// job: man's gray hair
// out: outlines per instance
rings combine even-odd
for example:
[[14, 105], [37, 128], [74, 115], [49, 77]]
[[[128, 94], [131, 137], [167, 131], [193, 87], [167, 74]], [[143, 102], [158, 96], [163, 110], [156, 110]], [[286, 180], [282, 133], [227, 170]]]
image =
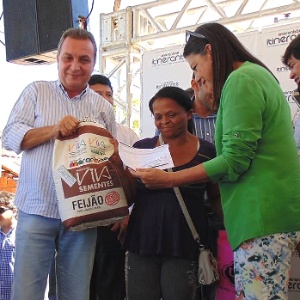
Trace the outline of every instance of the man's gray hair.
[[57, 53], [57, 55], [59, 55], [61, 51], [62, 45], [66, 38], [68, 37], [79, 40], [89, 40], [92, 42], [94, 49], [94, 62], [96, 62], [97, 48], [96, 43], [94, 37], [92, 33], [84, 29], [80, 28], [69, 28], [63, 33], [58, 44]]

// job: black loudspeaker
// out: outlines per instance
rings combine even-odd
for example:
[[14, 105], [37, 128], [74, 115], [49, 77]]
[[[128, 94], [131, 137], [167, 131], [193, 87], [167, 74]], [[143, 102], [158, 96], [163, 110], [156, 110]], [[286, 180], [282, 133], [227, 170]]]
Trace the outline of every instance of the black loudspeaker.
[[[72, 0], [83, 4], [82, 11], [73, 11], [71, 0], [3, 0], [4, 24], [6, 52], [6, 61], [21, 64], [46, 64], [56, 61], [56, 51], [58, 43], [63, 31], [71, 27], [78, 27], [79, 22], [73, 21], [80, 15], [87, 15], [88, 7], [87, 0]], [[80, 9], [77, 4], [76, 9]]]

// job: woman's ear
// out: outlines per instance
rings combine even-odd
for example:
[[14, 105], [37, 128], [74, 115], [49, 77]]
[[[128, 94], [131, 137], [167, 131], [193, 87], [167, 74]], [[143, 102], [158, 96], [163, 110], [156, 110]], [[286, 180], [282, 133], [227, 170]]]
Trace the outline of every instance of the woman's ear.
[[210, 54], [211, 56], [212, 52], [211, 44], [206, 44], [205, 47], [205, 52]]
[[205, 53], [210, 59], [211, 65], [212, 63], [212, 49], [210, 44], [207, 44], [205, 47]]
[[192, 118], [193, 114], [193, 109], [192, 109], [187, 112], [188, 114], [188, 120], [190, 120]]

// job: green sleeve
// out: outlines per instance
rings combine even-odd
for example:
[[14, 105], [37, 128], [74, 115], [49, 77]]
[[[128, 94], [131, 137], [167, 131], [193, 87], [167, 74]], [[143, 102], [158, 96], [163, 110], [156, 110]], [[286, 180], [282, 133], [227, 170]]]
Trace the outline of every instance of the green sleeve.
[[254, 157], [261, 138], [263, 123], [265, 104], [265, 90], [255, 78], [243, 72], [233, 72], [229, 77], [224, 86], [222, 93], [218, 116], [216, 131], [217, 139], [217, 151], [218, 157], [203, 164], [205, 170], [207, 174], [212, 181], [236, 181], [242, 174], [248, 170]]

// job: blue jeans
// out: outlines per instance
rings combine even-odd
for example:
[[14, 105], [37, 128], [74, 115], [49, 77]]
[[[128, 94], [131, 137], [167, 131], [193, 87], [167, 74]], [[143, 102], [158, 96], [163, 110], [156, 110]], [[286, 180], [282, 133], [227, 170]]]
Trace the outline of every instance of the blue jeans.
[[57, 291], [57, 300], [89, 300], [89, 284], [93, 266], [95, 245], [96, 241], [96, 229], [91, 229], [75, 232], [66, 230], [59, 219], [48, 218], [37, 215], [32, 215], [19, 211], [18, 218], [18, 223], [16, 233], [16, 256], [14, 274], [14, 280], [11, 300], [26, 300], [28, 299], [43, 300], [47, 283], [47, 278], [53, 258], [54, 248], [57, 252], [56, 261]]
[[56, 279], [55, 262], [55, 258], [56, 254], [54, 252], [53, 260], [51, 264], [50, 270], [49, 273], [49, 279], [48, 277], [49, 282], [48, 299], [49, 300], [56, 300]]

